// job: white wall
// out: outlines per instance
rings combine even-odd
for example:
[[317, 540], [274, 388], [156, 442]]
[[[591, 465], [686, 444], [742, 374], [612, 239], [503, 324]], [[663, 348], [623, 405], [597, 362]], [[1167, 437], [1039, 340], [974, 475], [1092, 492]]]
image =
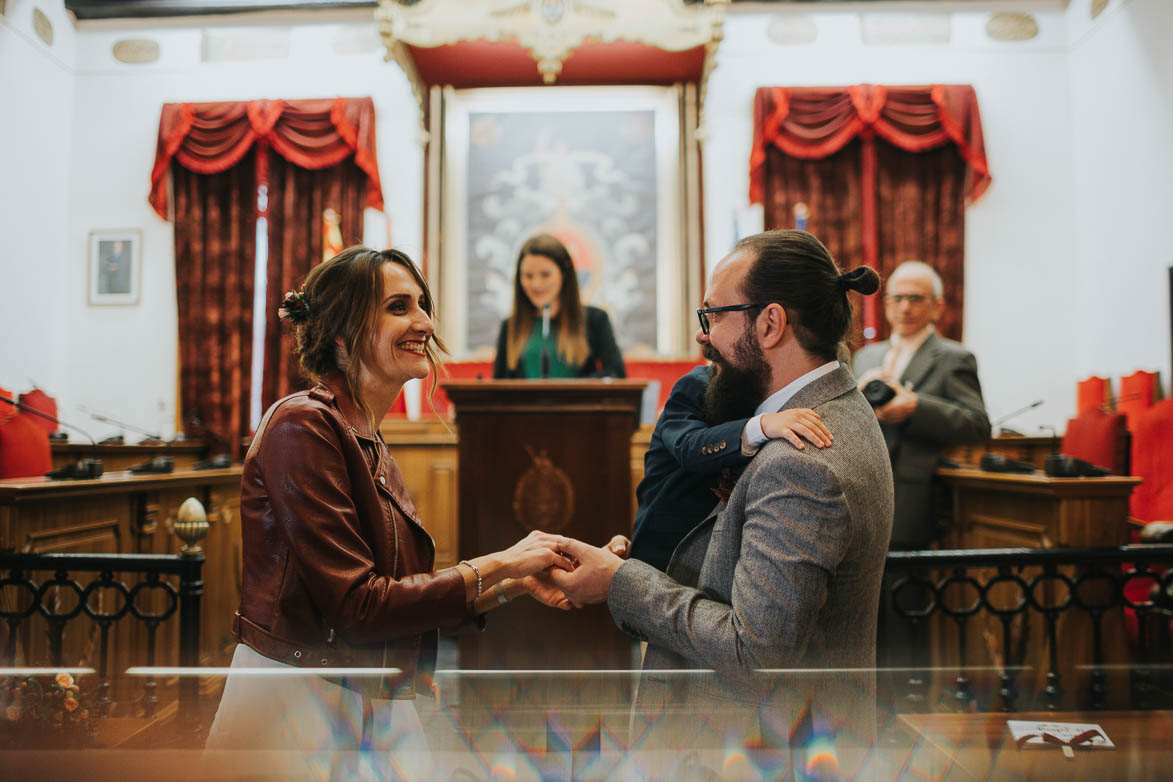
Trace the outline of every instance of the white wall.
[[46, 46], [34, 33], [32, 0], [8, 0], [6, 14], [0, 17], [0, 154], [0, 229], [4, 244], [0, 254], [0, 386], [19, 394], [35, 382], [53, 394], [66, 385], [65, 350], [67, 313], [79, 306], [62, 294], [67, 277], [85, 278], [84, 256], [69, 252], [63, 230], [68, 214], [73, 106], [73, 30], [61, 7], [40, 3], [53, 25], [53, 46]]
[[[63, 238], [69, 258], [84, 258], [88, 231], [99, 228], [141, 228], [143, 235], [142, 303], [132, 307], [87, 307], [84, 280], [71, 278], [65, 287], [67, 334], [64, 350], [66, 369], [59, 390], [63, 413], [81, 403], [138, 426], [173, 431], [177, 399], [177, 337], [172, 224], [158, 217], [147, 203], [160, 111], [164, 102], [371, 96], [376, 109], [379, 164], [393, 243], [416, 258], [421, 256], [422, 149], [420, 145], [417, 105], [400, 67], [383, 61], [373, 23], [368, 23], [371, 47], [359, 53], [338, 54], [332, 46], [338, 35], [348, 31], [345, 23], [275, 27], [290, 36], [288, 58], [210, 63], [201, 62], [202, 29], [184, 26], [135, 30], [85, 27], [78, 34], [75, 113], [68, 230]], [[125, 37], [148, 37], [160, 43], [160, 60], [148, 65], [126, 65], [112, 58], [112, 44]], [[368, 220], [382, 221], [377, 213], [368, 212]]]
[[1063, 424], [1073, 411], [1076, 344], [1053, 328], [1055, 314], [1066, 310], [1077, 293], [1077, 282], [1069, 273], [1074, 252], [1069, 100], [1065, 17], [1060, 11], [1035, 12], [1041, 32], [1034, 41], [999, 43], [985, 35], [986, 13], [952, 13], [949, 44], [863, 45], [859, 12], [810, 13], [819, 33], [813, 44], [778, 45], [765, 33], [776, 14], [734, 14], [729, 18], [706, 105], [705, 183], [706, 255], [710, 266], [728, 252], [733, 240], [733, 212], [748, 200], [748, 163], [752, 138], [752, 101], [758, 86], [960, 83], [973, 85], [978, 97], [993, 184], [967, 213], [966, 260], [965, 341], [976, 354], [988, 409], [993, 420], [1041, 397], [1047, 404], [1014, 420], [1013, 426], [1027, 433], [1040, 424]]
[[1073, 368], [1081, 377], [1094, 373], [1116, 378], [1140, 368], [1160, 371], [1166, 395], [1171, 373], [1168, 268], [1173, 266], [1173, 245], [1168, 236], [1173, 201], [1173, 53], [1169, 50], [1173, 25], [1173, 4], [1166, 0], [1114, 0], [1093, 24], [1086, 9], [1091, 0], [1072, 0], [1068, 13], [1071, 22], [1072, 168], [1075, 172], [1075, 220], [1076, 253], [1071, 264], [1078, 274], [1078, 294], [1068, 309], [1070, 324], [1077, 328], [1077, 353]]

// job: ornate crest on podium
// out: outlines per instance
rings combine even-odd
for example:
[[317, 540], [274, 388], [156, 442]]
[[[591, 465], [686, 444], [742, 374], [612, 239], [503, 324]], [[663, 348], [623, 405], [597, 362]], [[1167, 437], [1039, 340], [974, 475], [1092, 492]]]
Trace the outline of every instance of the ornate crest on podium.
[[533, 463], [522, 475], [515, 488], [513, 506], [517, 522], [525, 529], [558, 532], [566, 528], [573, 513], [574, 505], [574, 493], [573, 486], [566, 473], [552, 462], [544, 449], [537, 452], [526, 446]]

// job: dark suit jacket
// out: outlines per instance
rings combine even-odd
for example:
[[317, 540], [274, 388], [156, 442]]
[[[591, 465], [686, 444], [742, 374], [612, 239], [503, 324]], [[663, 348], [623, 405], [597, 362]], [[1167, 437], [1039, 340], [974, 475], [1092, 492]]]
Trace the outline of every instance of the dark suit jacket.
[[638, 508], [635, 519], [631, 557], [645, 561], [660, 570], [665, 570], [673, 551], [687, 533], [708, 515], [718, 502], [713, 490], [717, 485], [720, 469], [744, 464], [748, 459], [741, 454], [741, 435], [748, 418], [709, 427], [704, 422], [703, 394], [709, 380], [709, 366], [699, 366], [680, 378], [673, 387], [655, 427], [644, 461], [644, 476], [637, 489]]
[[[607, 377], [626, 378], [626, 371], [621, 352], [617, 345], [609, 319], [605, 311], [592, 306], [584, 306], [587, 337], [590, 353], [578, 370], [578, 377]], [[494, 379], [524, 379], [526, 375], [521, 361], [514, 367], [508, 367], [507, 360], [508, 318], [501, 323], [493, 372]], [[552, 318], [551, 331], [556, 333], [557, 318]]]
[[[912, 416], [900, 425], [881, 425], [892, 462], [895, 485], [895, 515], [891, 548], [896, 549], [921, 549], [937, 536], [932, 507], [932, 480], [942, 453], [949, 445], [984, 441], [989, 437], [990, 427], [983, 400], [974, 356], [963, 345], [935, 334], [929, 336], [913, 356], [900, 379], [904, 386], [918, 395], [918, 405]], [[857, 376], [881, 365], [890, 343], [885, 341], [863, 347], [854, 357], [853, 368]]]

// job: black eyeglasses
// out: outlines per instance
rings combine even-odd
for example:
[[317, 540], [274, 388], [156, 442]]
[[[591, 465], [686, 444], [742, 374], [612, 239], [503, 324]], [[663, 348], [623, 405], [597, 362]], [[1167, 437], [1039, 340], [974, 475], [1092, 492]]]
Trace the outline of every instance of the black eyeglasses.
[[700, 324], [700, 327], [703, 334], [708, 335], [710, 330], [709, 314], [713, 313], [733, 311], [741, 311], [764, 307], [762, 304], [749, 303], [705, 308], [699, 308], [696, 310]]
[[905, 301], [914, 306], [920, 305], [926, 302], [929, 297], [923, 294], [888, 294], [885, 299], [897, 305]]

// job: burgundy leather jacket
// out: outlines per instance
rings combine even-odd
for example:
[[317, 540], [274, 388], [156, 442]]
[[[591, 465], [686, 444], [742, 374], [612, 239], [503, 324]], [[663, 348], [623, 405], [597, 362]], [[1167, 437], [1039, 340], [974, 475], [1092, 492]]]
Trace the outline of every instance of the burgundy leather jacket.
[[353, 401], [343, 377], [336, 372], [310, 390], [293, 394], [275, 403], [264, 416], [245, 459], [241, 492], [242, 597], [233, 628], [238, 640], [270, 659], [305, 667], [395, 667], [404, 672], [397, 677], [345, 680], [341, 683], [374, 697], [413, 697], [418, 674], [431, 674], [434, 668], [437, 631], [472, 621], [462, 574], [455, 567], [432, 572], [435, 548], [408, 496], [403, 478], [381, 437]]

